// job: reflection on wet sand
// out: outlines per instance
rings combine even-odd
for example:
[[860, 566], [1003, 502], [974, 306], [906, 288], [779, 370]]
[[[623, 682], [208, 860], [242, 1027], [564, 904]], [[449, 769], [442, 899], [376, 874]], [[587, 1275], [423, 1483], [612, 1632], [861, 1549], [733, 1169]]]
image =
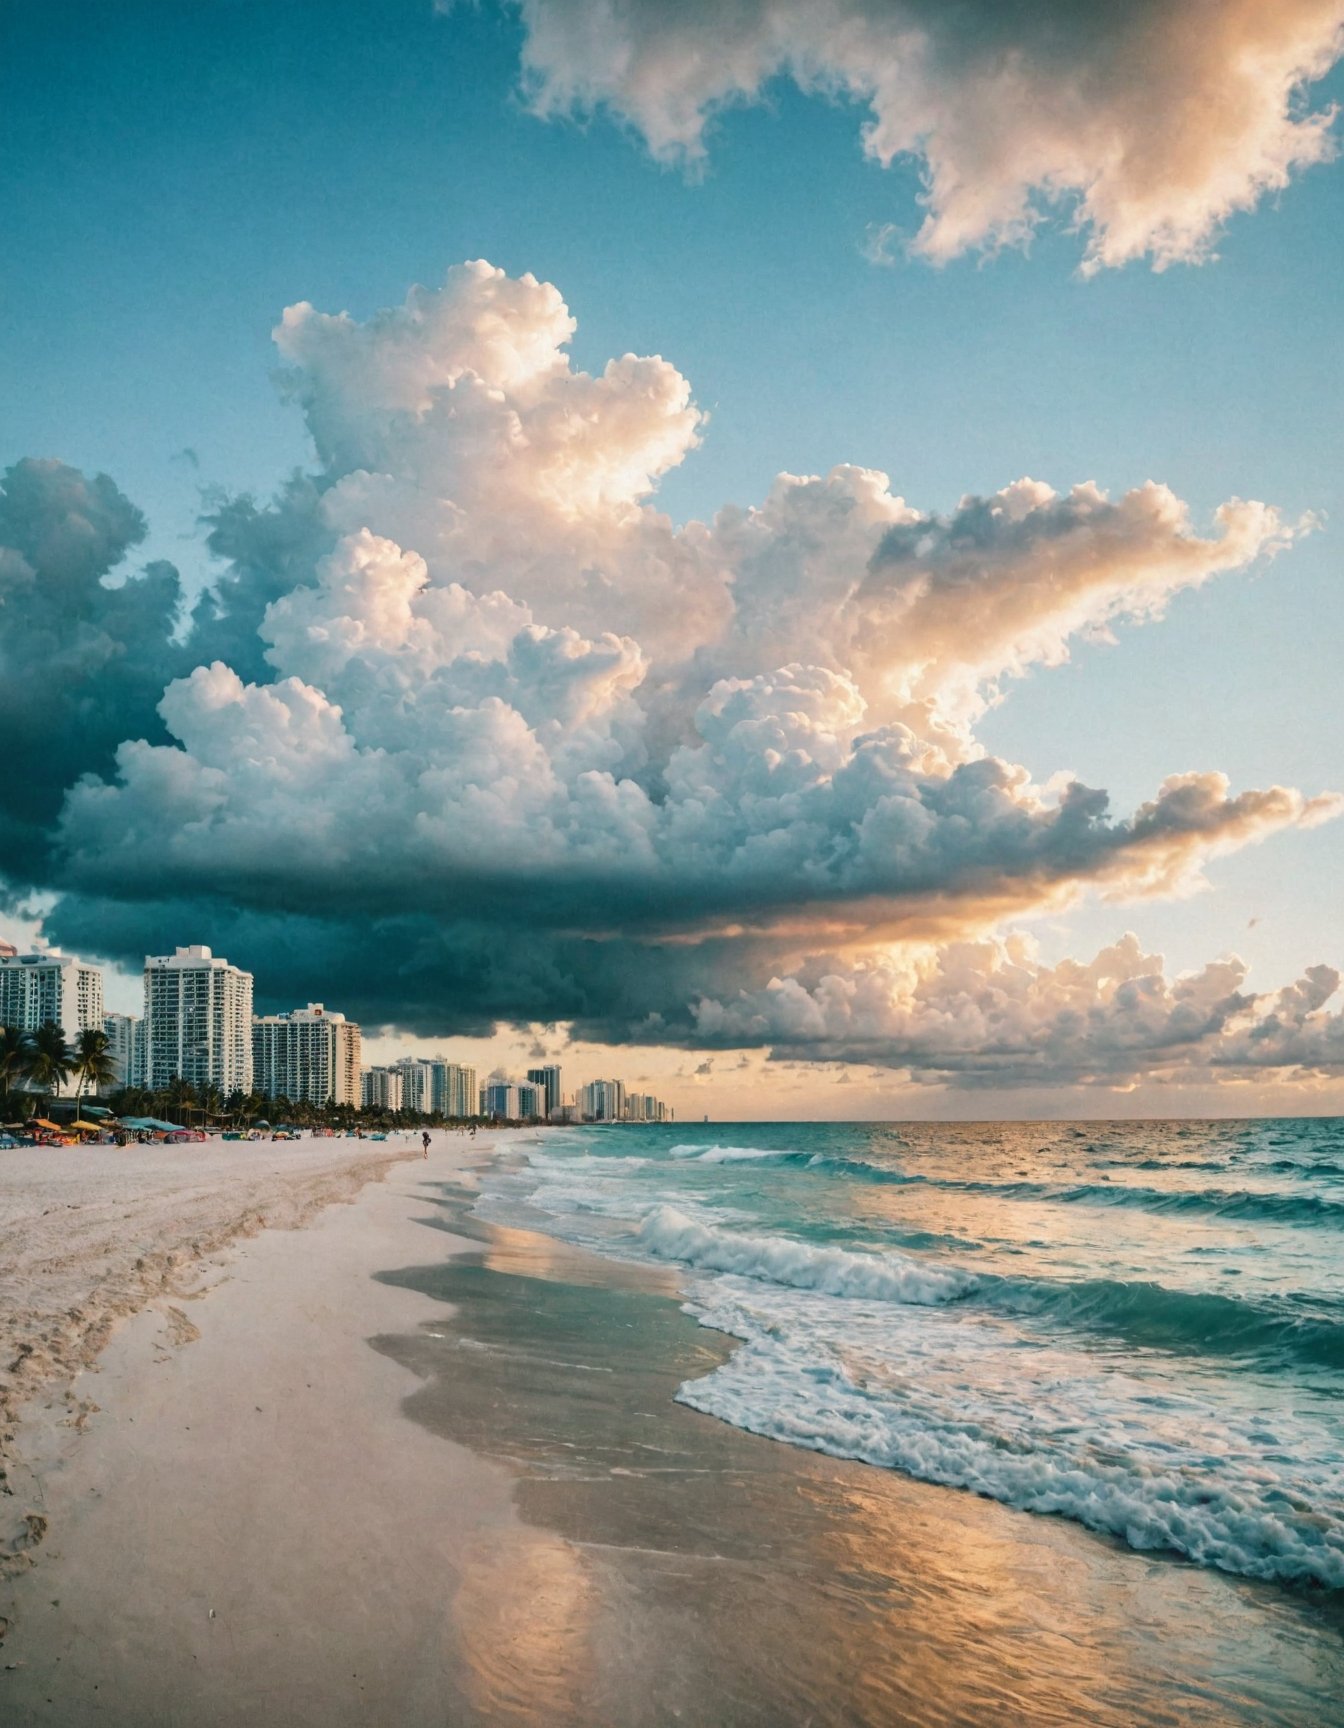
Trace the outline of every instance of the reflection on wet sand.
[[[988, 1501], [757, 1439], [672, 1402], [677, 1385], [721, 1362], [733, 1344], [682, 1315], [667, 1273], [608, 1262], [541, 1235], [465, 1221], [481, 1251], [385, 1277], [453, 1305], [450, 1317], [374, 1345], [422, 1378], [406, 1412], [433, 1432], [512, 1465], [524, 1526], [482, 1548], [469, 1566], [455, 1606], [466, 1690], [482, 1721], [514, 1725], [773, 1724], [1267, 1724], [1316, 1728], [1344, 1721], [1344, 1659], [1311, 1607], [1283, 1593], [1114, 1547], [1069, 1524], [1020, 1515]], [[463, 1228], [457, 1196], [445, 1196], [442, 1223]]]

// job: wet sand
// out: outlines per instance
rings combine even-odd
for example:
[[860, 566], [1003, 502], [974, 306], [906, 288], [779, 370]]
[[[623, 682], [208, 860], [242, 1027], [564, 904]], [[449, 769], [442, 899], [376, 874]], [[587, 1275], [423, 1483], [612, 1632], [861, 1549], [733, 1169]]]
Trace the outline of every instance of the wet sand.
[[733, 1344], [682, 1315], [672, 1277], [598, 1258], [531, 1232], [481, 1224], [465, 1215], [461, 1196], [444, 1194], [444, 1226], [480, 1237], [477, 1252], [384, 1275], [445, 1305], [441, 1319], [373, 1344], [424, 1381], [405, 1411], [428, 1430], [505, 1464], [517, 1475], [515, 1502], [527, 1527], [475, 1560], [458, 1604], [467, 1692], [483, 1721], [524, 1724], [985, 1724], [1292, 1724], [1304, 1728], [1344, 1721], [1344, 1623], [1335, 1604], [1321, 1604], [1106, 1542], [1067, 1522], [1020, 1515], [991, 1501], [758, 1439], [673, 1402], [678, 1384], [712, 1369]]
[[191, 1309], [196, 1341], [176, 1340], [152, 1310], [126, 1326], [76, 1391], [101, 1405], [81, 1436], [34, 1411], [30, 1426], [49, 1454], [34, 1459], [52, 1532], [37, 1565], [14, 1583], [13, 1629], [2, 1651], [0, 1716], [7, 1724], [234, 1725], [645, 1725], [1258, 1724], [1328, 1728], [1344, 1722], [1344, 1646], [1337, 1607], [1111, 1545], [1075, 1526], [745, 1435], [673, 1402], [676, 1386], [717, 1363], [733, 1345], [681, 1314], [673, 1277], [596, 1258], [534, 1233], [475, 1222], [459, 1143], [446, 1143], [298, 1231], [267, 1231], [234, 1249], [227, 1278]]

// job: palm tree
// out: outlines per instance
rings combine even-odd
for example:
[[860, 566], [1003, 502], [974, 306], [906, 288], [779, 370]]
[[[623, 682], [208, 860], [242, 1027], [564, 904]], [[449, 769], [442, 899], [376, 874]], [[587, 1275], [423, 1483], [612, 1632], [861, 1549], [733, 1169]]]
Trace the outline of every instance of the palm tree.
[[175, 1116], [187, 1115], [197, 1105], [197, 1097], [195, 1089], [191, 1082], [179, 1076], [172, 1079], [163, 1095], [165, 1107], [173, 1112]]
[[224, 1107], [224, 1097], [218, 1086], [211, 1082], [200, 1088], [199, 1101], [205, 1119], [218, 1119]]
[[71, 1073], [73, 1065], [73, 1058], [62, 1027], [55, 1022], [47, 1021], [33, 1036], [29, 1070], [29, 1077], [35, 1081], [39, 1090], [54, 1098]]
[[154, 1094], [142, 1086], [124, 1086], [115, 1093], [110, 1100], [115, 1114], [119, 1117], [132, 1116], [144, 1116], [152, 1113], [154, 1106]]
[[28, 1077], [31, 1069], [32, 1049], [31, 1040], [27, 1032], [17, 1027], [0, 1026], [0, 1087], [5, 1099], [5, 1114], [8, 1115], [10, 1097], [15, 1088], [16, 1083]]
[[79, 1033], [73, 1054], [73, 1071], [77, 1079], [76, 1101], [81, 1098], [87, 1084], [96, 1095], [115, 1081], [118, 1074], [117, 1065], [113, 1057], [109, 1038], [103, 1030], [90, 1028]]

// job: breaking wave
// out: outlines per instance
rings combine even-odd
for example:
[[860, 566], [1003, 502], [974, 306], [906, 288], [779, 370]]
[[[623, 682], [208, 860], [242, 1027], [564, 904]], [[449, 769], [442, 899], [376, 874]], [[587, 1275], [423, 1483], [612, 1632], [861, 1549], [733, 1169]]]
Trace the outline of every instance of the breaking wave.
[[938, 1268], [897, 1254], [861, 1254], [833, 1247], [817, 1247], [789, 1238], [728, 1231], [698, 1222], [671, 1204], [657, 1204], [647, 1212], [637, 1232], [641, 1245], [656, 1257], [705, 1270], [733, 1274], [803, 1290], [813, 1290], [836, 1296], [915, 1304], [937, 1304], [956, 1300], [975, 1288], [977, 1280], [970, 1274]]

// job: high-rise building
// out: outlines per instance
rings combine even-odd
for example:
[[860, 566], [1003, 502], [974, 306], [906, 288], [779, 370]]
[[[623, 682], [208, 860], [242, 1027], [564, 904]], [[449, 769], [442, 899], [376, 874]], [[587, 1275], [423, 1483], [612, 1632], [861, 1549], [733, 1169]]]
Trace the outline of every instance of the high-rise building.
[[546, 1094], [544, 1086], [530, 1081], [518, 1083], [518, 1109], [517, 1114], [519, 1119], [533, 1121], [545, 1120], [547, 1115]]
[[103, 1028], [102, 971], [75, 958], [52, 952], [24, 954], [11, 953], [0, 956], [0, 1024], [32, 1033], [50, 1022], [60, 1026], [71, 1044], [83, 1030]]
[[522, 1113], [519, 1087], [515, 1083], [503, 1080], [490, 1080], [483, 1089], [482, 1114], [488, 1117], [515, 1120], [520, 1119]]
[[630, 1122], [653, 1123], [661, 1123], [671, 1120], [671, 1113], [666, 1105], [653, 1095], [632, 1093], [627, 1096], [625, 1119]]
[[542, 1119], [549, 1120], [552, 1114], [563, 1101], [561, 1085], [561, 1069], [559, 1065], [549, 1065], [542, 1067], [528, 1069], [527, 1080], [543, 1089], [545, 1101], [544, 1109], [540, 1113]]
[[103, 1016], [103, 1029], [109, 1040], [109, 1054], [116, 1068], [118, 1085], [140, 1087], [145, 1085], [145, 1023], [141, 1018], [113, 1012]]
[[433, 1112], [449, 1118], [470, 1118], [478, 1114], [478, 1090], [476, 1070], [472, 1067], [451, 1063], [437, 1058], [430, 1065], [433, 1069]]
[[306, 1009], [252, 1019], [253, 1088], [266, 1095], [319, 1104], [361, 1105], [361, 1028], [338, 1013], [326, 1010], [323, 1004], [309, 1004]]
[[179, 1077], [199, 1086], [214, 1085], [223, 1093], [252, 1090], [252, 975], [213, 955], [209, 946], [179, 947], [173, 956], [147, 956], [144, 968], [146, 1068], [146, 1084], [155, 1089]]
[[361, 1103], [363, 1108], [393, 1112], [402, 1109], [403, 1091], [403, 1076], [399, 1069], [378, 1066], [364, 1069], [361, 1075]]
[[428, 1108], [431, 1113], [442, 1114], [447, 1091], [447, 1072], [449, 1065], [445, 1057], [441, 1055], [419, 1059], [429, 1071], [429, 1094], [430, 1102]]
[[581, 1088], [578, 1098], [579, 1112], [582, 1119], [592, 1121], [623, 1121], [626, 1114], [626, 1090], [623, 1082], [616, 1080], [596, 1080]]
[[429, 1072], [429, 1101], [424, 1108], [429, 1112], [451, 1118], [456, 1117], [462, 1118], [474, 1116], [477, 1110], [477, 1086], [475, 1069], [452, 1063], [444, 1055], [417, 1059]]
[[420, 1059], [403, 1058], [391, 1065], [402, 1077], [402, 1108], [424, 1114], [433, 1113], [434, 1082], [431, 1063]]

